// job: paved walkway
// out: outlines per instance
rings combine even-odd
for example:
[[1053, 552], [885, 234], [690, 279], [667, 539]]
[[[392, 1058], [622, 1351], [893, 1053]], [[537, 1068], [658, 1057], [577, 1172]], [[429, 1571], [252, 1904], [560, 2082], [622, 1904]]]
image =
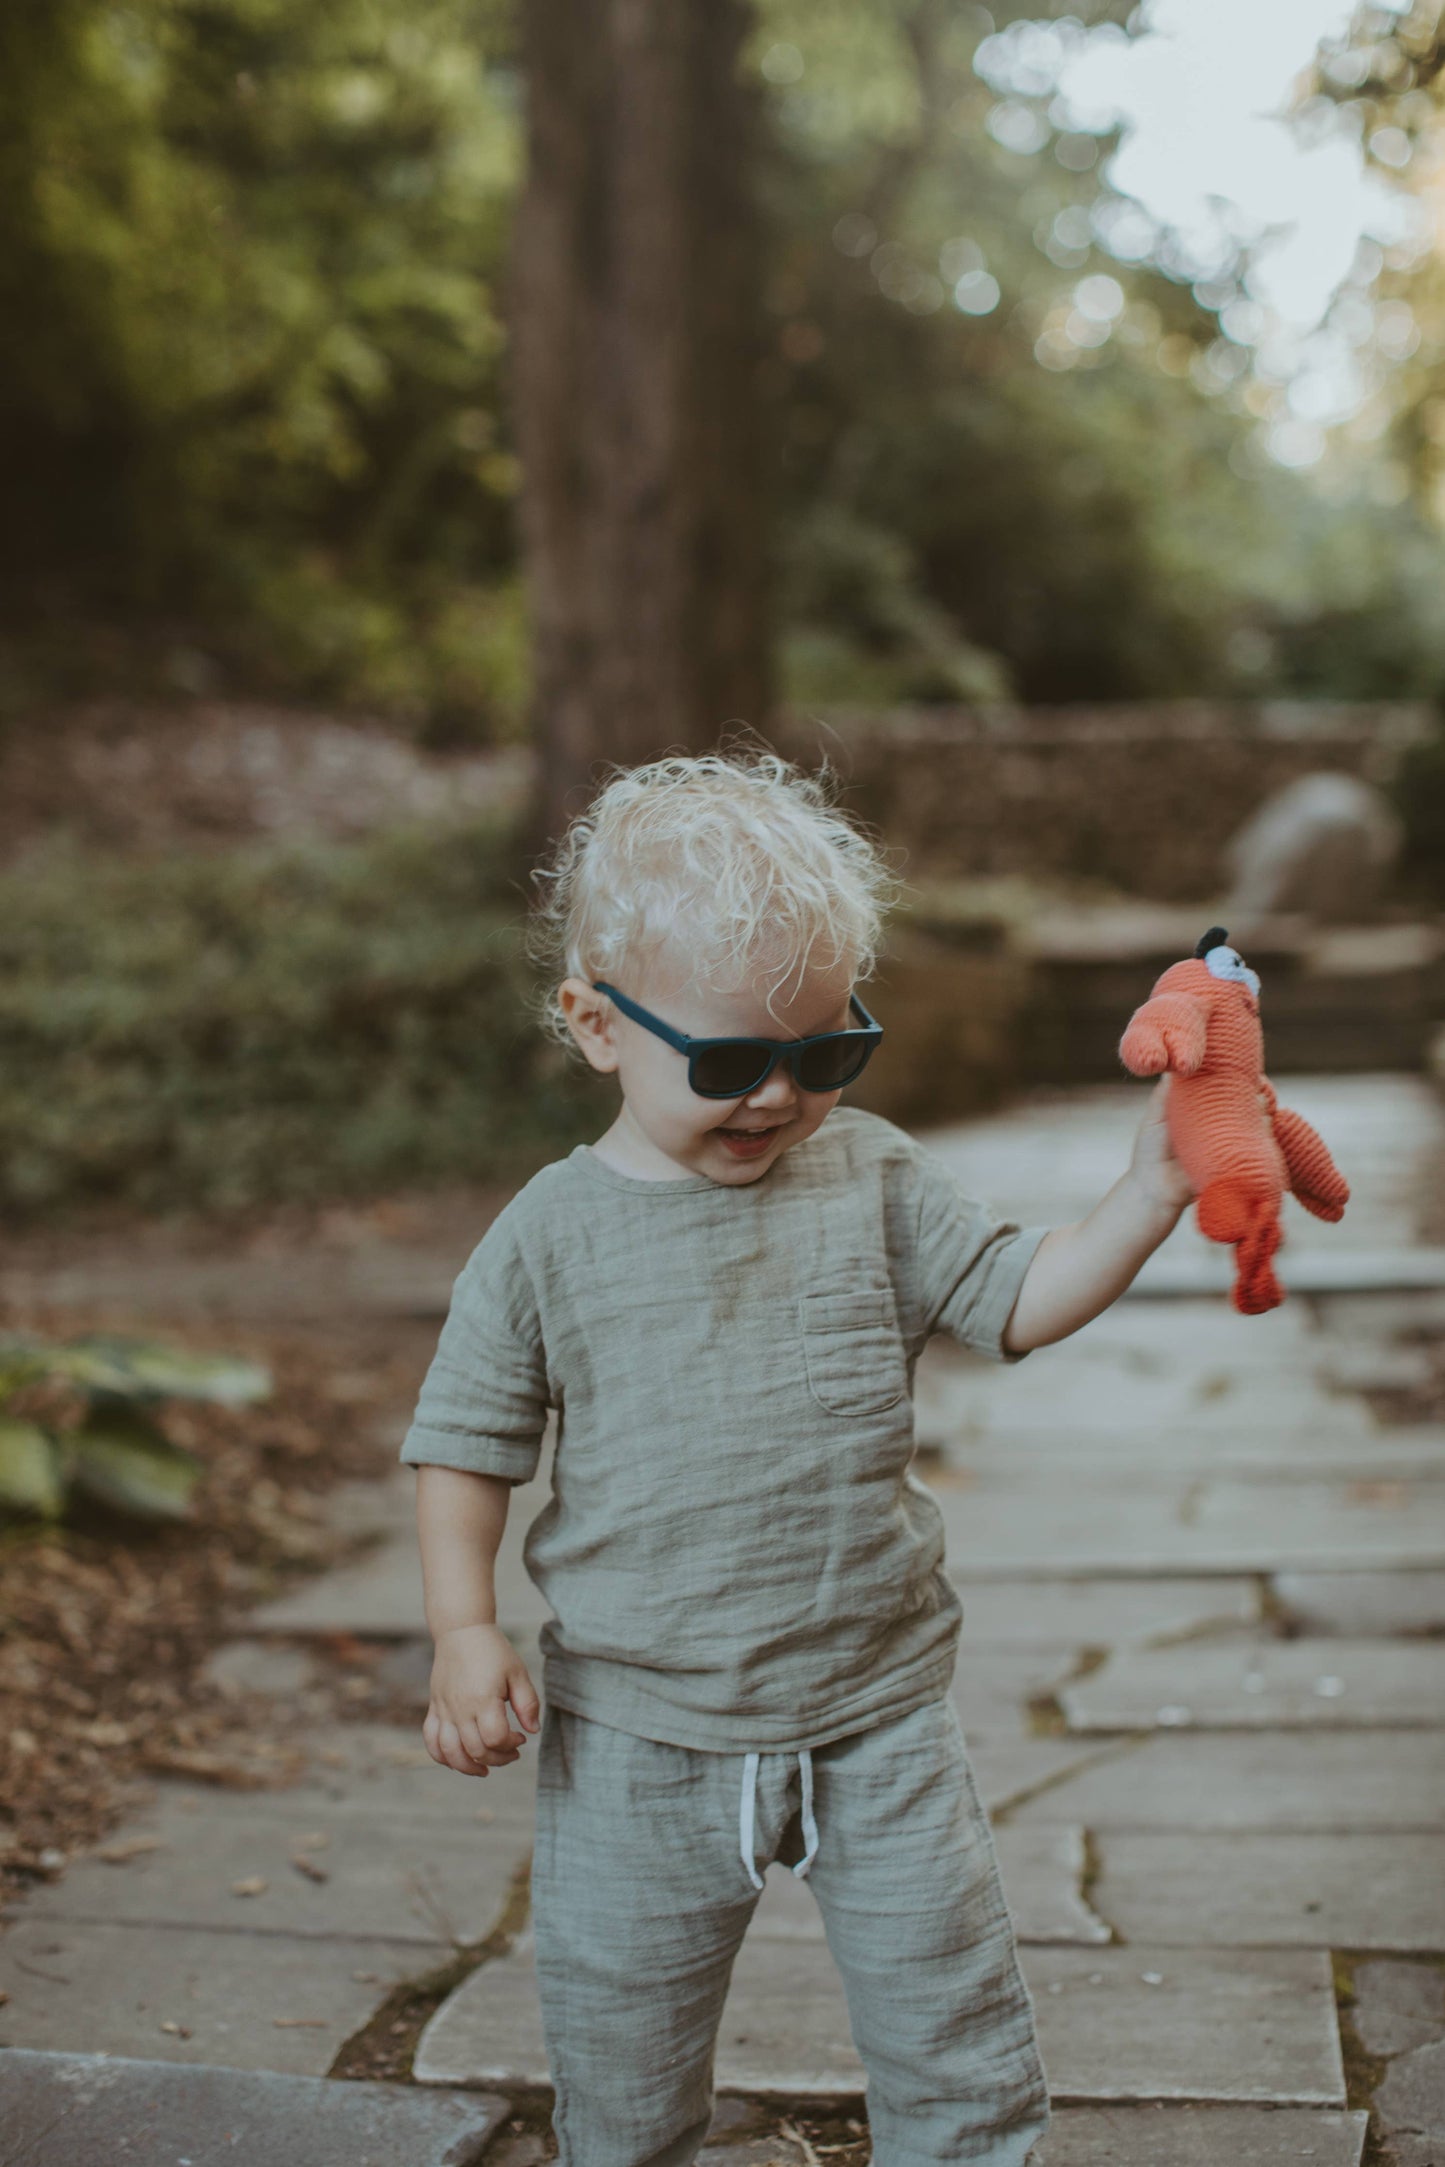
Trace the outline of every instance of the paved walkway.
[[[1058, 2112], [1045, 2167], [1261, 2167], [1289, 2161], [1360, 2167], [1371, 2098], [1378, 2160], [1445, 2167], [1445, 1425], [1385, 1422], [1371, 1397], [1425, 1386], [1445, 1323], [1441, 1107], [1417, 1078], [1290, 1078], [1281, 1095], [1319, 1125], [1356, 1189], [1345, 1223], [1328, 1229], [1288, 1205], [1282, 1309], [1243, 1320], [1222, 1299], [1226, 1260], [1184, 1223], [1126, 1299], [1071, 1340], [1007, 1369], [934, 1342], [919, 1372], [920, 1470], [940, 1499], [967, 1614], [956, 1696], [995, 1827]], [[477, 1785], [432, 1765], [415, 1729], [346, 1724], [314, 1737], [310, 1774], [297, 1790], [238, 1797], [171, 1780], [149, 1786], [110, 1843], [151, 1839], [121, 1866], [89, 1857], [12, 1908], [0, 1940], [0, 2117], [21, 2133], [3, 2167], [219, 2160], [213, 2130], [245, 2131], [251, 2157], [398, 2167], [472, 2159], [531, 2167], [540, 2141], [509, 2128], [507, 2097], [546, 2080], [526, 1919], [530, 1760]], [[810, 1892], [775, 1870], [736, 1968], [719, 2046], [720, 2110], [708, 2167], [820, 2166], [781, 2125], [802, 2100], [858, 2109], [862, 2078]], [[428, 1665], [407, 1469], [336, 1501], [380, 1536], [367, 1557], [262, 1612], [215, 1661], [216, 1681], [302, 1690], [315, 1637], [340, 1628], [388, 1642], [387, 1670], [424, 1707]], [[972, 1187], [1023, 1217], [1059, 1223], [1088, 1209], [1126, 1162], [1142, 1091], [1123, 1085], [1035, 1097], [1004, 1115], [931, 1137]], [[520, 1565], [521, 1535], [546, 1496], [547, 1466], [515, 1499], [500, 1573], [502, 1617], [532, 1654], [543, 1610]], [[335, 2084], [350, 2038], [387, 2021], [413, 2036], [412, 2085]], [[408, 1279], [409, 1314], [424, 1282], [444, 1294], [469, 1242]], [[373, 1258], [366, 1279], [379, 1321], [388, 1313], [388, 1265]]]

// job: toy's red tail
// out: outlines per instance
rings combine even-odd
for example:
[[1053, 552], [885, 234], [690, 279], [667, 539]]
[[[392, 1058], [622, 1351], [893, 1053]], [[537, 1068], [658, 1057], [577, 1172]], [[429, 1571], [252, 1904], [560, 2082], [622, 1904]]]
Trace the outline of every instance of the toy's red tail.
[[1242, 1314], [1259, 1314], [1281, 1304], [1285, 1295], [1270, 1262], [1283, 1240], [1277, 1200], [1254, 1189], [1245, 1179], [1228, 1175], [1218, 1177], [1201, 1192], [1197, 1201], [1197, 1224], [1206, 1238], [1236, 1246], [1236, 1278], [1232, 1293], [1233, 1304]]

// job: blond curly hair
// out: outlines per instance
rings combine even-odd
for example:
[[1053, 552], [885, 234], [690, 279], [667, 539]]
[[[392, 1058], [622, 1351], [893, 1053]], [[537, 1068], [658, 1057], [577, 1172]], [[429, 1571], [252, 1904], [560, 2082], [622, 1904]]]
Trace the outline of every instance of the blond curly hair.
[[731, 988], [766, 979], [769, 1013], [780, 987], [812, 968], [831, 970], [846, 961], [858, 981], [875, 969], [885, 918], [901, 887], [875, 834], [836, 809], [838, 778], [825, 761], [813, 776], [768, 749], [666, 756], [630, 769], [616, 766], [589, 807], [572, 821], [550, 857], [533, 871], [536, 900], [529, 928], [528, 950], [545, 977], [537, 998], [537, 1020], [551, 1037], [571, 1043], [556, 989], [567, 975], [625, 983], [642, 961], [660, 958], [712, 986]]

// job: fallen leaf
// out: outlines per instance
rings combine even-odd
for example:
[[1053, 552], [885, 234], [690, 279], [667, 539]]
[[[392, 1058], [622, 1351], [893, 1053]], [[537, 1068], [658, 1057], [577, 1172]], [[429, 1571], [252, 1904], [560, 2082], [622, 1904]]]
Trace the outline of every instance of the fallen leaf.
[[301, 1853], [291, 1855], [290, 1863], [295, 1868], [316, 1883], [326, 1883], [329, 1879], [329, 1872]]
[[123, 1863], [136, 1856], [166, 1847], [165, 1839], [156, 1835], [139, 1835], [97, 1847], [93, 1855], [109, 1863]]
[[110, 1718], [101, 1718], [79, 1726], [77, 1734], [91, 1743], [99, 1745], [122, 1745], [130, 1742], [131, 1728]]
[[159, 2024], [159, 2029], [166, 2033], [185, 2038], [192, 2037], [191, 2029], [173, 2021], [164, 2021]]
[[231, 1893], [237, 1896], [248, 1897], [258, 1895], [268, 1889], [269, 1883], [265, 1876], [256, 1875], [231, 1884]]
[[1354, 1481], [1347, 1486], [1346, 1494], [1348, 1503], [1392, 1507], [1402, 1506], [1407, 1500], [1407, 1487], [1403, 1481], [1371, 1478]]

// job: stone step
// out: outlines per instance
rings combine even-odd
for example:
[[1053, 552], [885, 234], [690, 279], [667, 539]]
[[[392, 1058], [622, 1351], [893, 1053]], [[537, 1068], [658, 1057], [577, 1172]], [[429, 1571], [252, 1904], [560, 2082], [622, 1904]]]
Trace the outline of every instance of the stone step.
[[[1049, 2136], [1034, 2155], [1029, 2167], [1302, 2167], [1360, 2167], [1367, 2124], [1365, 2113], [1216, 2106], [1061, 2107], [1054, 2112]], [[701, 2155], [706, 2167], [794, 2167], [797, 2147], [789, 2140], [768, 2136], [739, 2140], [723, 2133]], [[529, 2140], [502, 2138], [494, 2149], [495, 2167], [537, 2167], [537, 2155], [511, 2151]], [[731, 2109], [745, 2104], [730, 2098], [721, 2102], [716, 2126], [727, 2123]], [[1424, 2156], [1404, 2162], [1402, 2167], [1432, 2167]]]
[[1312, 2167], [1361, 2167], [1368, 2122], [1365, 2113], [1322, 2113], [1222, 2107], [1144, 2107], [1060, 2110], [1035, 2167], [1297, 2167], [1308, 2160]]
[[[1445, 1832], [1445, 1737], [1435, 1731], [1311, 1732], [1163, 1731], [1107, 1747], [1100, 1758], [1052, 1772], [1044, 1768], [1030, 1793], [1026, 1763], [1018, 1768], [1019, 1788], [1005, 1808], [1015, 1826], [1079, 1823], [1101, 1840], [1116, 1831], [1388, 1832], [1403, 1833]], [[996, 1784], [1010, 1771], [999, 1767]]]
[[[1345, 2097], [1329, 1959], [1322, 1953], [1303, 1951], [1196, 1951], [1140, 1945], [1123, 1949], [1024, 1948], [1020, 1957], [1036, 2010], [1041, 2047], [1054, 2097], [1066, 2102], [1177, 2099], [1343, 2106]], [[842, 1985], [822, 1937], [748, 1932], [736, 1961], [718, 2038], [716, 2082], [722, 2092], [820, 2098], [861, 2092], [864, 2072], [852, 2043]], [[506, 1956], [475, 1971], [435, 2013], [419, 2041], [413, 2072], [419, 2081], [454, 2085], [548, 2081], [529, 1935]]]
[[9, 1922], [0, 1943], [0, 1980], [9, 1996], [0, 2012], [0, 2047], [70, 2051], [324, 2077], [346, 2041], [367, 2023], [393, 1989], [436, 1968], [451, 1952], [410, 1941], [343, 1936], [330, 1940], [278, 1932], [101, 1923], [22, 1915]]
[[1071, 1483], [1041, 1483], [1025, 1474], [991, 1469], [956, 1487], [933, 1483], [947, 1531], [949, 1571], [960, 1578], [1013, 1579], [1033, 1577], [1108, 1578], [1291, 1571], [1432, 1570], [1445, 1566], [1445, 1480], [1376, 1482], [1223, 1477], [1215, 1482], [1191, 1482], [1162, 1467], [1156, 1474], [1115, 1469]]
[[474, 2167], [512, 2110], [506, 2100], [475, 2091], [447, 2092], [369, 2081], [338, 2081], [196, 2063], [188, 2065], [107, 2055], [13, 2049], [0, 2055], [0, 2121], [5, 2129], [5, 2159], [31, 2167], [152, 2167], [193, 2157], [200, 2165], [225, 2155], [244, 2162], [284, 2161], [287, 2167]]
[[1244, 1634], [1157, 1648], [1119, 1650], [1091, 1674], [1057, 1689], [1069, 1730], [1082, 1733], [1191, 1727], [1271, 1729], [1445, 1727], [1445, 1667], [1436, 1646], [1426, 1641], [1277, 1639]]
[[1438, 1833], [1369, 1832], [1291, 1833], [1197, 1833], [1125, 1831], [1096, 1838], [1099, 1868], [1090, 1890], [1091, 1902], [1127, 1942], [1243, 1949], [1296, 1947], [1430, 1953], [1445, 1949], [1445, 1877], [1440, 1873], [1441, 1845]]
[[1026, 1580], [981, 1582], [969, 1585], [964, 1594], [963, 1647], [975, 1648], [1105, 1647], [1249, 1625], [1259, 1619], [1259, 1584], [1251, 1578], [1190, 1579], [1165, 1577], [1153, 1580], [1103, 1579], [1090, 1581]]

